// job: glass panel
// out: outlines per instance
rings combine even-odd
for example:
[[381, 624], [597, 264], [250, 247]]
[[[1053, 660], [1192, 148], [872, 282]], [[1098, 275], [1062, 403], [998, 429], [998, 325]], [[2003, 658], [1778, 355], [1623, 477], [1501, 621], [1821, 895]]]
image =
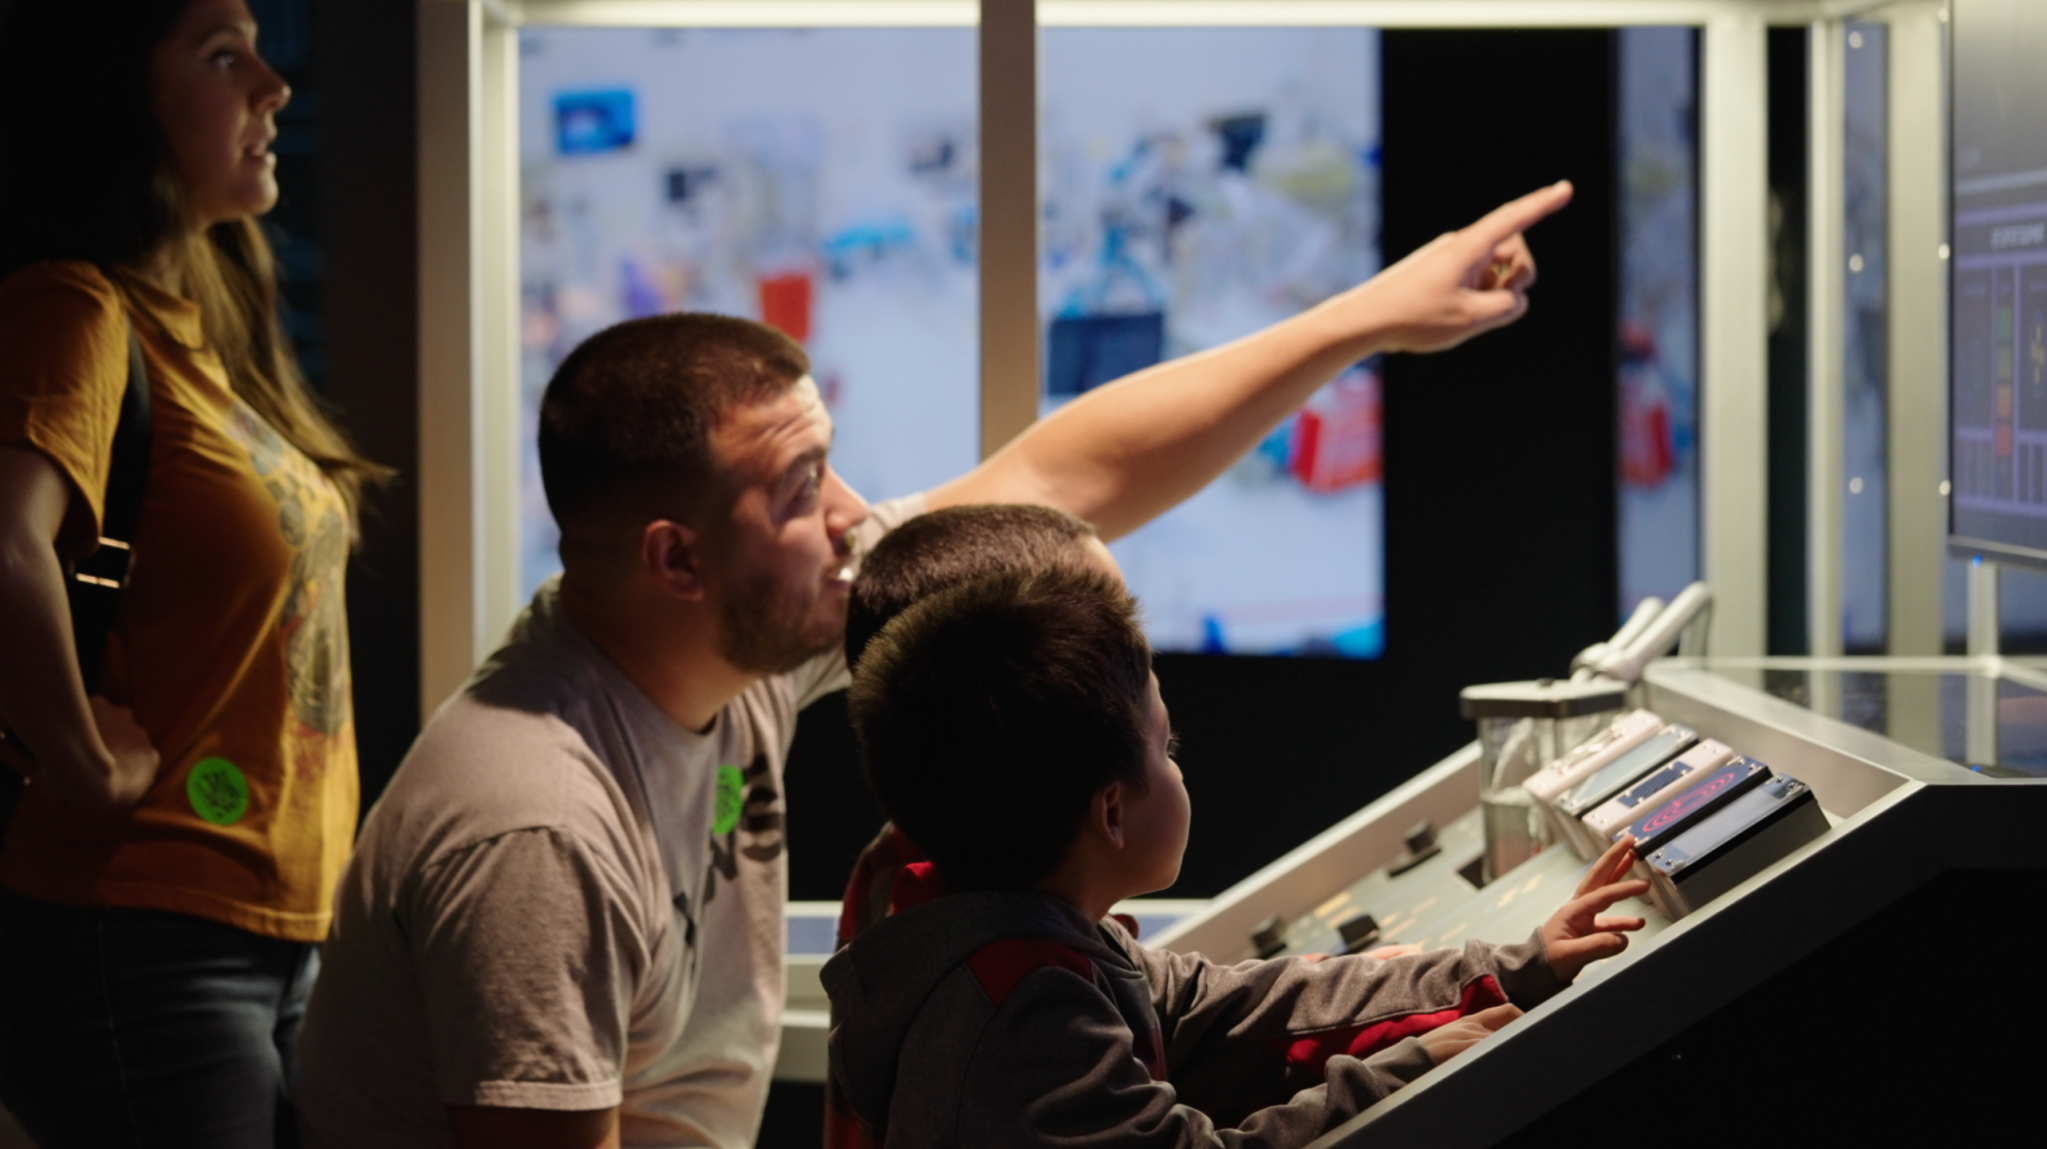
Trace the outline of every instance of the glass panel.
[[1617, 165], [1621, 180], [1620, 211], [1618, 434], [1618, 555], [1622, 614], [1651, 595], [1667, 600], [1699, 577], [1698, 340], [1696, 30], [1654, 27], [1618, 30]]
[[[1815, 695], [1838, 700], [1839, 711], [1830, 716], [1929, 755], [1964, 765], [1992, 777], [2047, 777], [2047, 691], [2007, 678], [1995, 678], [1995, 762], [1970, 761], [1968, 731], [1971, 685], [1990, 685], [1985, 676], [1959, 672], [1768, 669], [1761, 672], [1766, 693], [1810, 709]], [[1755, 672], [1742, 671], [1735, 674], [1737, 681]]]
[[534, 451], [537, 403], [554, 368], [581, 339], [622, 319], [677, 310], [711, 311], [763, 320], [802, 340], [838, 429], [831, 463], [854, 488], [873, 498], [909, 493], [958, 476], [978, 460], [977, 99], [973, 29], [691, 30], [544, 28], [521, 31], [520, 95], [522, 355], [522, 584], [526, 594], [559, 567]]
[[1887, 28], [1882, 24], [1849, 24], [1845, 65], [1844, 246], [1848, 259], [1844, 317], [1844, 420], [1843, 459], [1847, 492], [1842, 512], [1842, 641], [1847, 652], [1883, 652], [1887, 639], [1887, 319]]
[[[1041, 311], [1046, 327], [1044, 412], [1095, 386], [1159, 361], [1214, 347], [1285, 318], [1371, 275], [1379, 267], [1379, 37], [1375, 30], [1351, 28], [1159, 29], [1050, 28], [1041, 35]], [[1379, 378], [1365, 363], [1325, 387], [1246, 458], [1201, 493], [1112, 547], [1131, 587], [1144, 600], [1152, 643], [1163, 650], [1378, 656], [1384, 644]]]

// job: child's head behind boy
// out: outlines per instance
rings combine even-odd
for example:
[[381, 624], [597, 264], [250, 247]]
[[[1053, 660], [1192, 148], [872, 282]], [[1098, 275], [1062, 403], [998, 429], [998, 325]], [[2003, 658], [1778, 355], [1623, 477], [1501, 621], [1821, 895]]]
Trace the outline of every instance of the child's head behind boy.
[[868, 776], [888, 816], [930, 857], [952, 890], [1044, 890], [1065, 898], [1094, 920], [1122, 898], [1163, 888], [1176, 878], [1188, 831], [1189, 805], [1178, 767], [1171, 759], [1169, 721], [1150, 669], [1150, 652], [1127, 592], [1105, 572], [1058, 566], [1037, 572], [996, 574], [934, 594], [904, 610], [868, 644], [848, 700]]
[[883, 537], [873, 551], [863, 558], [848, 601], [845, 641], [847, 666], [856, 667], [867, 644], [893, 618], [914, 603], [939, 591], [1000, 572], [1035, 572], [1057, 566], [1089, 567], [1122, 577], [1112, 557], [1089, 523], [1067, 512], [1046, 506], [1025, 503], [949, 506], [914, 517]]

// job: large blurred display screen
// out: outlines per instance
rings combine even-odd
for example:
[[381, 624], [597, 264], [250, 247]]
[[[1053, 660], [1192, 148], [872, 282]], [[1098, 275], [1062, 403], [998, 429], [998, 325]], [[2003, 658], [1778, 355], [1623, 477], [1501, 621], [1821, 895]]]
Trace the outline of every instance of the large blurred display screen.
[[[976, 41], [973, 29], [682, 30], [525, 29], [519, 68], [523, 426], [521, 576], [527, 593], [560, 567], [533, 451], [537, 402], [553, 369], [581, 339], [623, 318], [701, 309], [763, 320], [802, 340], [837, 426], [832, 465], [870, 500], [926, 489], [971, 469], [978, 457]], [[1379, 36], [1369, 29], [1046, 29], [1041, 36], [1041, 156], [1045, 414], [1113, 378], [1258, 331], [1366, 278], [1378, 268]], [[1329, 384], [1219, 480], [1179, 508], [1113, 546], [1160, 650], [1378, 656], [1383, 646], [1380, 394], [1376, 371], [1360, 364]]]
[[[1041, 309], [1046, 331], [1043, 412], [1048, 413], [1103, 383], [1157, 362], [1213, 348], [1287, 318], [1370, 276], [1379, 266], [1379, 37], [1375, 30], [1320, 28], [1138, 29], [1050, 28], [1040, 38]], [[1373, 365], [1358, 365], [1330, 383], [1223, 476], [1184, 504], [1111, 547], [1144, 608], [1153, 645], [1165, 650], [1378, 656], [1384, 644], [1380, 381]]]
[[1953, 259], [1951, 361], [1951, 523], [1954, 536], [2006, 556], [2047, 562], [2047, 63], [2047, 5], [2035, 0], [1958, 0], [1953, 9]]
[[973, 29], [790, 30], [527, 29], [521, 32], [519, 139], [521, 174], [522, 411], [521, 574], [526, 593], [558, 569], [557, 530], [545, 504], [534, 449], [538, 401], [554, 368], [581, 340], [620, 320], [679, 310], [708, 311], [766, 321], [802, 341], [837, 427], [831, 463], [854, 489], [873, 499], [923, 490], [967, 471], [978, 459], [977, 96]]

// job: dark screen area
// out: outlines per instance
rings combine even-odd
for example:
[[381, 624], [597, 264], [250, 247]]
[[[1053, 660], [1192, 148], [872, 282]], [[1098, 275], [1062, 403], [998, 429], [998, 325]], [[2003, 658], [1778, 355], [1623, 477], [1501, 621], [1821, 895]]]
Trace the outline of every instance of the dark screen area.
[[1962, 0], [1954, 6], [1951, 34], [1952, 129], [1950, 399], [1951, 533], [1976, 550], [2027, 565], [2047, 568], [2047, 135], [2039, 127], [2047, 112], [2047, 76], [2038, 65], [2047, 44], [2047, 8], [2021, 0]]

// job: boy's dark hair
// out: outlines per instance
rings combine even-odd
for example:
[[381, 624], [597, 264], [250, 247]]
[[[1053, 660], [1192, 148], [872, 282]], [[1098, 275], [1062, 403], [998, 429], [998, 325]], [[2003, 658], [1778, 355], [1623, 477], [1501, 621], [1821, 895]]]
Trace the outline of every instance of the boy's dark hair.
[[545, 493], [566, 542], [602, 518], [648, 521], [657, 517], [722, 510], [738, 490], [731, 477], [719, 473], [710, 438], [721, 416], [733, 406], [773, 400], [810, 371], [803, 347], [778, 330], [747, 320], [708, 314], [670, 314], [621, 322], [586, 339], [559, 365], [546, 390], [539, 413], [538, 452]]
[[1002, 571], [1032, 572], [1075, 562], [1079, 543], [1096, 535], [1092, 526], [1076, 516], [1048, 506], [1018, 504], [950, 506], [912, 518], [887, 535], [863, 559], [848, 600], [845, 646], [848, 667], [855, 666], [872, 638], [904, 609], [934, 592]]
[[1150, 652], [1126, 590], [1101, 572], [1056, 566], [1040, 572], [1004, 572], [938, 592], [909, 607], [873, 639], [850, 691], [849, 704], [869, 781], [890, 819], [931, 858], [948, 884], [959, 890], [1026, 890], [1052, 874], [1073, 845], [1094, 794], [1112, 781], [1143, 791], [1148, 778]]

